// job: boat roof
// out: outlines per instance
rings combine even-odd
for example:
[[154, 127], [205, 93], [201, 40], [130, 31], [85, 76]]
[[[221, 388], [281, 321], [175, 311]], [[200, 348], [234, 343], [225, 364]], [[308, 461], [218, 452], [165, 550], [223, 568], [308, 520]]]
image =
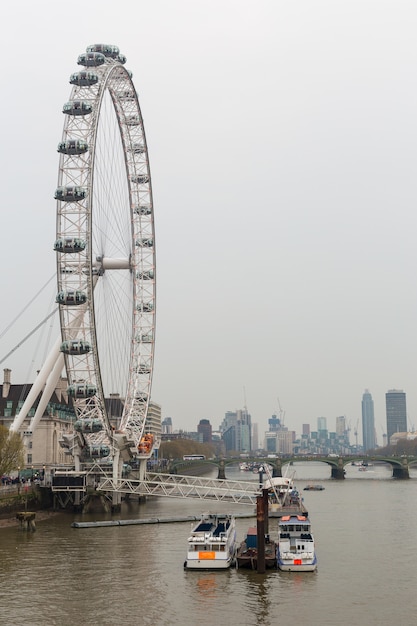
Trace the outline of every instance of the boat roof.
[[270, 477], [272, 478], [268, 478], [265, 482], [265, 488], [278, 487], [293, 487], [293, 480], [287, 477]]
[[311, 524], [310, 521], [307, 516], [303, 515], [285, 515], [280, 518], [279, 521], [280, 524], [295, 523]]

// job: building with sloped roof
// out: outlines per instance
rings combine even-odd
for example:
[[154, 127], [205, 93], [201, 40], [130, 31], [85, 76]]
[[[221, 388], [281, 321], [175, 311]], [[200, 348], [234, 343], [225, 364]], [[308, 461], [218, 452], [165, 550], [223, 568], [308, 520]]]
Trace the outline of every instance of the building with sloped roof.
[[[25, 466], [40, 469], [45, 465], [52, 466], [67, 465], [71, 462], [59, 443], [65, 435], [72, 431], [75, 420], [75, 415], [71, 400], [66, 393], [67, 385], [67, 379], [61, 377], [55, 390], [36, 429], [31, 433], [30, 424], [40, 400], [41, 394], [36, 399], [25, 420], [20, 430], [25, 446]], [[11, 370], [5, 368], [3, 382], [0, 386], [0, 424], [9, 428], [22, 406], [32, 387], [32, 384], [11, 384]]]

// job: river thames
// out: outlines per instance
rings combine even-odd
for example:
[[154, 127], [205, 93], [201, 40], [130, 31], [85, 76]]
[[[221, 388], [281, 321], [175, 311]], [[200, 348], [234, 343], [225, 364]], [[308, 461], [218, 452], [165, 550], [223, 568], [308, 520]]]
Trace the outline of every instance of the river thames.
[[[96, 626], [126, 625], [180, 626], [270, 626], [278, 624], [379, 626], [415, 623], [417, 606], [415, 587], [417, 558], [417, 471], [410, 471], [411, 480], [399, 481], [391, 478], [391, 470], [384, 466], [371, 466], [365, 473], [349, 465], [345, 481], [331, 481], [329, 467], [318, 464], [295, 464], [295, 483], [301, 491], [308, 509], [317, 546], [318, 568], [317, 573], [291, 573], [269, 570], [264, 574], [242, 569], [212, 572], [185, 571], [183, 567], [191, 522], [75, 529], [71, 522], [110, 519], [111, 514], [79, 515], [64, 513], [38, 523], [36, 532], [29, 533], [12, 526], [0, 530], [1, 575], [0, 596], [0, 624], [7, 626]], [[142, 504], [135, 502], [123, 506], [119, 519], [198, 515], [204, 511], [250, 513], [250, 507], [191, 500], [157, 498]], [[255, 517], [237, 520], [238, 540], [242, 540], [247, 528], [257, 524]], [[257, 475], [227, 469], [227, 478], [257, 481]], [[325, 491], [302, 491], [307, 482], [321, 482]], [[270, 536], [276, 535], [277, 520], [270, 521]]]

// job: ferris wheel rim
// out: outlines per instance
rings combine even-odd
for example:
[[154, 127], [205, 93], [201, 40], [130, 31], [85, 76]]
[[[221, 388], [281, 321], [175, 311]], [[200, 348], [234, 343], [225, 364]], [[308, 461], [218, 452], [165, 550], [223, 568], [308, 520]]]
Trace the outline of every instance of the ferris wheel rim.
[[[156, 296], [155, 279], [155, 244], [152, 189], [147, 144], [138, 97], [130, 74], [124, 67], [123, 57], [106, 56], [103, 62], [91, 72], [85, 64], [79, 82], [93, 80], [91, 76], [97, 75], [99, 79], [92, 84], [74, 84], [69, 101], [62, 110], [66, 114], [61, 144], [58, 183], [55, 195], [57, 200], [57, 276], [62, 342], [68, 352], [79, 350], [75, 355], [64, 351], [68, 383], [80, 419], [103, 419], [104, 435], [83, 434], [85, 441], [116, 444], [113, 435], [114, 425], [110, 422], [103, 383], [103, 357], [98, 336], [97, 307], [99, 286], [106, 283], [106, 277], [121, 271], [129, 274], [132, 304], [129, 353], [129, 370], [126, 374], [126, 384], [123, 413], [118, 428], [131, 437], [137, 447], [142, 434], [149, 404], [153, 370]], [[97, 254], [98, 246], [94, 241], [95, 229], [102, 235], [101, 228], [95, 221], [99, 203], [99, 169], [97, 165], [103, 110], [106, 105], [112, 106], [124, 158], [125, 186], [124, 196], [128, 195], [128, 214], [131, 225], [130, 240], [126, 255], [119, 258]], [[58, 248], [67, 245], [70, 249], [68, 255]], [[81, 354], [90, 341], [88, 355]], [[77, 392], [85, 395], [77, 399]], [[89, 367], [80, 365], [83, 360]]]

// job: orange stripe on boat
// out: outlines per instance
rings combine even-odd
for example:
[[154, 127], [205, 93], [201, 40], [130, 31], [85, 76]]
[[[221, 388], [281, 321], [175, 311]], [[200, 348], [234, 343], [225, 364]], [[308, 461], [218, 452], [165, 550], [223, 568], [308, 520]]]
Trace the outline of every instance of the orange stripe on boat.
[[199, 559], [202, 560], [207, 560], [209, 559], [214, 560], [215, 558], [215, 552], [213, 551], [207, 551], [203, 552], [199, 552]]

